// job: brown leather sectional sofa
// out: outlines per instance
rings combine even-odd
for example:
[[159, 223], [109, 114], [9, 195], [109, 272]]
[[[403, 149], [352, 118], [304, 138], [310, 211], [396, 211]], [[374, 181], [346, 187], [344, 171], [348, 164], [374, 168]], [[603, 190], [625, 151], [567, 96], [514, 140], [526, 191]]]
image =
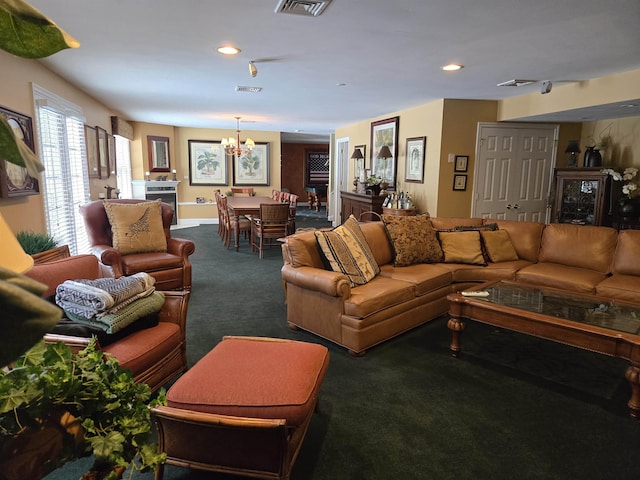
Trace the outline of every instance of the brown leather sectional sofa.
[[430, 222], [436, 230], [449, 230], [461, 225], [474, 227], [493, 222], [508, 233], [519, 259], [483, 265], [452, 263], [420, 263], [401, 267], [394, 266], [394, 250], [383, 222], [368, 222], [359, 224], [381, 270], [379, 274], [366, 284], [353, 287], [345, 275], [325, 269], [314, 232], [302, 232], [287, 238], [282, 247], [284, 264], [281, 273], [286, 293], [287, 319], [290, 327], [304, 329], [347, 348], [351, 354], [358, 355], [375, 345], [446, 313], [448, 309], [447, 294], [490, 280], [507, 280], [562, 289], [574, 292], [596, 294], [607, 298], [640, 304], [640, 231], [624, 230], [619, 232], [612, 228], [559, 224], [548, 224], [474, 218], [431, 218]]

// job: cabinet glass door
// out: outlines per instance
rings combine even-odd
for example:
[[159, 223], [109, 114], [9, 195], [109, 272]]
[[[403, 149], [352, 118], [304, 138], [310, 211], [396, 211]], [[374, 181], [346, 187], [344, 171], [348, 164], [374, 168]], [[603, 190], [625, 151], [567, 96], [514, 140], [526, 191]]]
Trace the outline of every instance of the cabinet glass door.
[[600, 182], [596, 180], [565, 179], [563, 183], [561, 203], [559, 215], [559, 223], [570, 223], [588, 225], [595, 225], [596, 204]]

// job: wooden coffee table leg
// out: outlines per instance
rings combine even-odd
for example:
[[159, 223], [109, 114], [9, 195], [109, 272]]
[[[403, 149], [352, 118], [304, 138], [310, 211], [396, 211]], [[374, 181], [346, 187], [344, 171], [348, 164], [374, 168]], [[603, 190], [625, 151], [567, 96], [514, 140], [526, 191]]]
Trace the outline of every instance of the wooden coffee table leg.
[[631, 397], [628, 403], [630, 410], [630, 415], [635, 418], [640, 418], [640, 366], [636, 365], [630, 365], [626, 371], [625, 378], [629, 381], [631, 388]]
[[448, 321], [447, 326], [452, 333], [452, 340], [450, 345], [450, 349], [452, 356], [457, 357], [459, 356], [461, 349], [461, 337], [462, 333], [466, 327], [466, 323], [460, 318], [450, 317]]

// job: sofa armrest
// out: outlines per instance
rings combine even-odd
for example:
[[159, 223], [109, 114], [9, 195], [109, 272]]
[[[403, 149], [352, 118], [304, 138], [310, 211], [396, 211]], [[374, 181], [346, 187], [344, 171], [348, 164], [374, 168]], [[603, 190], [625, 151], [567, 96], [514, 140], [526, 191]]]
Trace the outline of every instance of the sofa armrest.
[[341, 297], [345, 300], [350, 297], [351, 286], [349, 281], [344, 274], [312, 267], [303, 266], [295, 268], [286, 263], [281, 270], [283, 281], [290, 283], [304, 289], [315, 291], [334, 297]]
[[80, 278], [94, 279], [99, 277], [100, 269], [97, 260], [94, 255], [85, 254], [81, 255], [77, 255], [36, 265], [30, 270], [25, 275], [48, 286], [47, 289], [43, 294], [44, 298], [55, 294], [57, 286], [65, 281]]
[[186, 259], [195, 252], [195, 244], [193, 241], [184, 239], [176, 238], [167, 238], [167, 252], [182, 257]]
[[110, 276], [117, 278], [123, 275], [124, 273], [122, 265], [122, 256], [118, 250], [109, 245], [102, 244], [92, 246], [92, 252], [104, 266], [108, 267]]
[[180, 291], [161, 291], [165, 296], [165, 301], [160, 312], [160, 322], [169, 322], [177, 324], [184, 335], [186, 328], [186, 323], [188, 304], [190, 295], [190, 291], [186, 290]]

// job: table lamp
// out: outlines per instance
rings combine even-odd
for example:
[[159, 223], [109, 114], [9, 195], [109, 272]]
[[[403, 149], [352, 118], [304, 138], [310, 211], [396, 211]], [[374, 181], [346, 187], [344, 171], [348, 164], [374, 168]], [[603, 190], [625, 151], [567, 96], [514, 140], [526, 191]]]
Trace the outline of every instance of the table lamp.
[[380, 150], [376, 158], [382, 159], [383, 163], [382, 180], [380, 184], [381, 188], [380, 195], [386, 195], [386, 190], [389, 186], [388, 182], [386, 178], [387, 159], [394, 157], [387, 145], [384, 145]]
[[359, 165], [360, 160], [364, 158], [362, 152], [359, 148], [355, 148], [353, 153], [350, 159], [354, 159], [354, 180], [353, 184], [355, 188], [354, 187], [354, 192], [357, 192], [358, 181], [360, 176]]
[[581, 151], [577, 140], [570, 140], [564, 152], [570, 154], [568, 161], [568, 167], [577, 167], [578, 158], [577, 154], [581, 153]]

